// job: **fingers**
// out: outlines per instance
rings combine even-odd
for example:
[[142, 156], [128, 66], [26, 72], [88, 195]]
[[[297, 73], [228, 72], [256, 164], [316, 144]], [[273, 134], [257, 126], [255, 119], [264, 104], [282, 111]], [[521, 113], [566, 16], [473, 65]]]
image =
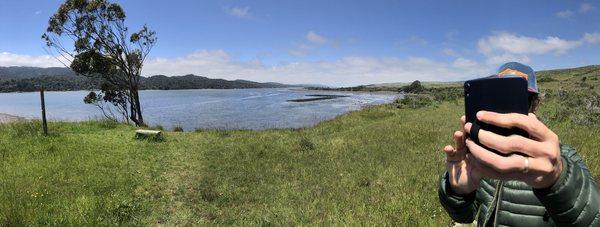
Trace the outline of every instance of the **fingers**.
[[486, 130], [480, 129], [478, 135], [480, 143], [491, 149], [498, 151], [505, 154], [510, 154], [515, 152], [519, 152], [531, 157], [536, 157], [544, 155], [545, 151], [538, 149], [545, 146], [540, 142], [517, 135], [503, 136]]
[[453, 138], [455, 142], [456, 151], [459, 153], [463, 153], [465, 152], [464, 133], [461, 131], [455, 131], [454, 135], [453, 133]]
[[509, 173], [501, 173], [492, 168], [485, 165], [480, 162], [475, 158], [469, 154], [468, 159], [469, 165], [472, 166], [473, 170], [473, 174], [479, 176], [480, 178], [483, 177], [500, 180], [515, 180], [520, 178], [522, 174], [518, 173], [519, 172]]
[[472, 140], [468, 139], [466, 141], [466, 145], [473, 157], [482, 164], [486, 166], [490, 167], [494, 170], [500, 173], [505, 173], [514, 172], [522, 170], [523, 166], [522, 160], [523, 156], [517, 155], [511, 155], [507, 157], [503, 157], [480, 146], [475, 143]]
[[[465, 151], [466, 147], [464, 142], [465, 138], [464, 133], [463, 131], [455, 131], [453, 135], [453, 139], [455, 143], [454, 147], [450, 145], [445, 146], [443, 150], [446, 153], [447, 157], [447, 161], [462, 161], [464, 158]], [[461, 124], [461, 130], [463, 130], [466, 119], [464, 115], [460, 118]]]
[[532, 136], [536, 138], [542, 139], [546, 139], [548, 135], [548, 128], [541, 122], [537, 118], [534, 114], [525, 115], [516, 113], [508, 113], [504, 114], [486, 111], [479, 111], [477, 114], [477, 119], [483, 122], [505, 128], [509, 128], [516, 127], [520, 128], [528, 132]]
[[472, 123], [468, 122], [470, 123], [466, 123], [463, 127], [463, 130], [466, 132], [470, 132], [472, 125]]
[[457, 153], [456, 149], [450, 145], [446, 145], [443, 150], [446, 154], [446, 161], [449, 162], [459, 162], [463, 160], [464, 158], [464, 156], [460, 154]]
[[450, 145], [448, 145], [444, 147], [443, 151], [449, 156], [453, 156], [455, 155], [455, 151], [453, 147]]

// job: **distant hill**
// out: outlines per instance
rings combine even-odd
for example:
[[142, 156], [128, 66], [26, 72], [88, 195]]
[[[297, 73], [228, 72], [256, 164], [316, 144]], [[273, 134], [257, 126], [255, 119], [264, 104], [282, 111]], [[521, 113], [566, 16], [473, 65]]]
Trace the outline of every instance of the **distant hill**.
[[159, 75], [146, 78], [142, 76], [141, 83], [141, 89], [164, 90], [189, 89], [198, 89], [202, 88], [207, 89], [220, 89], [243, 88], [267, 88], [288, 87], [287, 85], [276, 83], [264, 83], [242, 80], [236, 80], [232, 81], [221, 79], [212, 79], [205, 77], [190, 74], [183, 76], [174, 76], [168, 77], [163, 75]]
[[38, 77], [42, 76], [63, 75], [67, 75], [69, 76], [76, 75], [74, 72], [67, 68], [61, 67], [56, 67], [44, 68], [34, 67], [14, 66], [9, 67], [0, 67], [0, 81], [13, 80], [26, 79]]
[[[9, 67], [0, 67], [0, 92], [26, 92], [38, 90], [40, 85], [44, 85], [46, 90], [55, 91], [90, 90], [99, 89], [101, 82], [99, 79], [85, 77], [78, 75], [67, 68]], [[176, 76], [168, 77], [163, 75], [159, 75], [148, 77], [142, 77], [140, 83], [140, 89], [145, 90], [166, 90], [189, 89], [228, 89], [251, 88], [269, 88], [292, 87], [289, 85], [274, 83], [263, 83], [244, 80], [234, 80], [214, 79], [190, 74], [183, 76]]]

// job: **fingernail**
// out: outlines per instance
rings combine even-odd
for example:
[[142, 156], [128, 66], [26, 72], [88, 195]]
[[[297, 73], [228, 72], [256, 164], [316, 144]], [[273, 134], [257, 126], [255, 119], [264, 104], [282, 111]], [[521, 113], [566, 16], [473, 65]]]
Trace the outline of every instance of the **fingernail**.
[[476, 114], [477, 119], [481, 119], [483, 117], [484, 113], [483, 111], [478, 111]]

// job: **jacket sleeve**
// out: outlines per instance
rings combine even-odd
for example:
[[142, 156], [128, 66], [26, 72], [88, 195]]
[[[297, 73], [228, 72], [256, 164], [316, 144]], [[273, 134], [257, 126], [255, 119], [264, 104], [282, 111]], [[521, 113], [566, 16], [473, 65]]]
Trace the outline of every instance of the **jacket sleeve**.
[[441, 177], [439, 181], [439, 186], [438, 193], [440, 202], [447, 212], [451, 218], [455, 221], [459, 223], [469, 223], [473, 222], [477, 213], [478, 207], [475, 201], [476, 193], [475, 191], [467, 195], [461, 196], [452, 191], [448, 179], [448, 174], [446, 171]]
[[554, 221], [557, 226], [600, 226], [600, 191], [596, 183], [581, 158], [571, 146], [561, 145], [562, 159], [564, 167], [563, 171], [557, 182], [551, 187], [544, 189], [534, 189], [534, 193], [544, 206]]

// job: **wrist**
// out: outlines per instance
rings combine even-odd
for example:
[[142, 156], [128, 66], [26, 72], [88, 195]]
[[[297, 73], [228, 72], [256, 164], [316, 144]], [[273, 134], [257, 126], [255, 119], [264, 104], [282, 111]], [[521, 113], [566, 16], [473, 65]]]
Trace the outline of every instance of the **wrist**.
[[452, 187], [450, 188], [453, 193], [453, 194], [461, 196], [466, 196], [474, 192], [476, 190], [474, 189], [463, 189], [455, 187]]

